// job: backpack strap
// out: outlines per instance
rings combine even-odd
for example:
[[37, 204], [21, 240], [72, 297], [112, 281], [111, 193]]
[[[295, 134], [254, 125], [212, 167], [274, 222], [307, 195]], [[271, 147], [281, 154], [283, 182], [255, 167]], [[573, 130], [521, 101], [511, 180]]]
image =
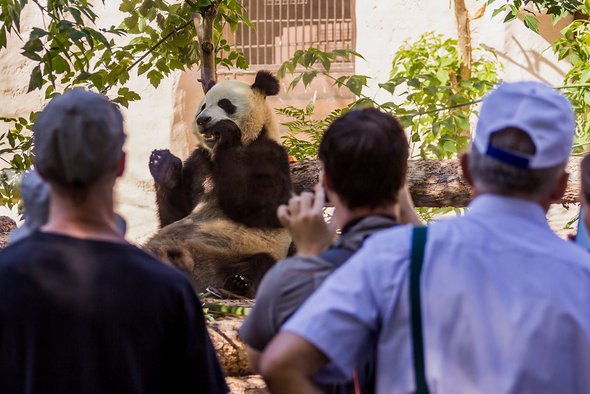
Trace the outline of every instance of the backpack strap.
[[417, 394], [428, 394], [429, 391], [425, 375], [425, 366], [421, 307], [420, 284], [420, 277], [422, 268], [427, 237], [427, 227], [413, 227], [410, 269], [410, 281], [409, 286], [411, 309], [411, 326], [415, 381]]

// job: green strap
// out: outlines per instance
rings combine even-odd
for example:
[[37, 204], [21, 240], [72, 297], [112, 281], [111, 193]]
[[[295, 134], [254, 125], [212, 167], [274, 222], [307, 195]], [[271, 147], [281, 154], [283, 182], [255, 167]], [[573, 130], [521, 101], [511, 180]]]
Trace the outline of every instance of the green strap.
[[427, 236], [427, 227], [413, 227], [412, 246], [410, 269], [410, 287], [409, 285], [411, 308], [412, 342], [413, 348], [414, 370], [417, 394], [428, 394], [429, 390], [426, 382], [422, 324], [420, 286], [420, 278], [423, 262], [425, 247]]

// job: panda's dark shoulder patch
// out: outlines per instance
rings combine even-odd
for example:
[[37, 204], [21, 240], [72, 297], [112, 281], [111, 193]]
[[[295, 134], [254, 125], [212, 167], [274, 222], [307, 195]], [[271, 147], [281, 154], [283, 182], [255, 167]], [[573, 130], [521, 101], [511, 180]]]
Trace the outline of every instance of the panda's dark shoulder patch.
[[252, 89], [256, 89], [263, 93], [266, 96], [270, 96], [277, 95], [280, 89], [280, 85], [278, 79], [269, 72], [267, 71], [258, 71], [255, 78], [254, 84], [252, 85]]

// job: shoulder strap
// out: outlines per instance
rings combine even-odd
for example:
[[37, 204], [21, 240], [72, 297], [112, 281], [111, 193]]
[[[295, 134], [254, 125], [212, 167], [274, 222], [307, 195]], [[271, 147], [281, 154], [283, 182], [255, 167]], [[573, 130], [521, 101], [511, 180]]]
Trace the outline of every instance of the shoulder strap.
[[425, 367], [421, 308], [420, 283], [420, 277], [423, 264], [424, 254], [427, 235], [427, 227], [413, 227], [410, 269], [410, 280], [409, 287], [411, 307], [411, 320], [414, 367], [414, 371], [417, 394], [428, 394], [429, 392], [425, 375]]
[[339, 247], [333, 247], [329, 248], [320, 254], [320, 257], [338, 266], [342, 265], [346, 261], [355, 253], [355, 251], [347, 248]]

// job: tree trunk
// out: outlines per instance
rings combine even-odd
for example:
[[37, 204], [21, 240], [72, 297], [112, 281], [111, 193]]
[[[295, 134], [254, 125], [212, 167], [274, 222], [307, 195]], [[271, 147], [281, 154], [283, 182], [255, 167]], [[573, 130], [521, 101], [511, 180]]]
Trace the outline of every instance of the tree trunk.
[[[469, 185], [463, 179], [458, 160], [435, 161], [431, 160], [409, 160], [408, 181], [412, 197], [417, 207], [463, 207], [467, 206], [471, 198]], [[318, 161], [291, 163], [291, 174], [294, 187], [296, 193], [306, 190], [311, 191], [318, 180], [320, 165]], [[568, 167], [570, 177], [567, 190], [561, 201], [563, 203], [573, 203], [578, 202], [580, 186], [580, 176], [579, 169], [581, 158], [571, 158]]]
[[200, 14], [195, 14], [193, 17], [198, 39], [200, 46], [200, 53], [201, 77], [199, 80], [205, 93], [214, 85], [217, 80], [215, 57], [214, 32], [214, 22], [219, 6], [220, 0], [213, 2], [211, 6], [205, 11]]
[[471, 78], [472, 62], [472, 46], [471, 41], [470, 18], [468, 11], [465, 4], [465, 0], [454, 0], [455, 14], [457, 29], [458, 42], [460, 55], [462, 61], [461, 72], [461, 80], [467, 80]]

